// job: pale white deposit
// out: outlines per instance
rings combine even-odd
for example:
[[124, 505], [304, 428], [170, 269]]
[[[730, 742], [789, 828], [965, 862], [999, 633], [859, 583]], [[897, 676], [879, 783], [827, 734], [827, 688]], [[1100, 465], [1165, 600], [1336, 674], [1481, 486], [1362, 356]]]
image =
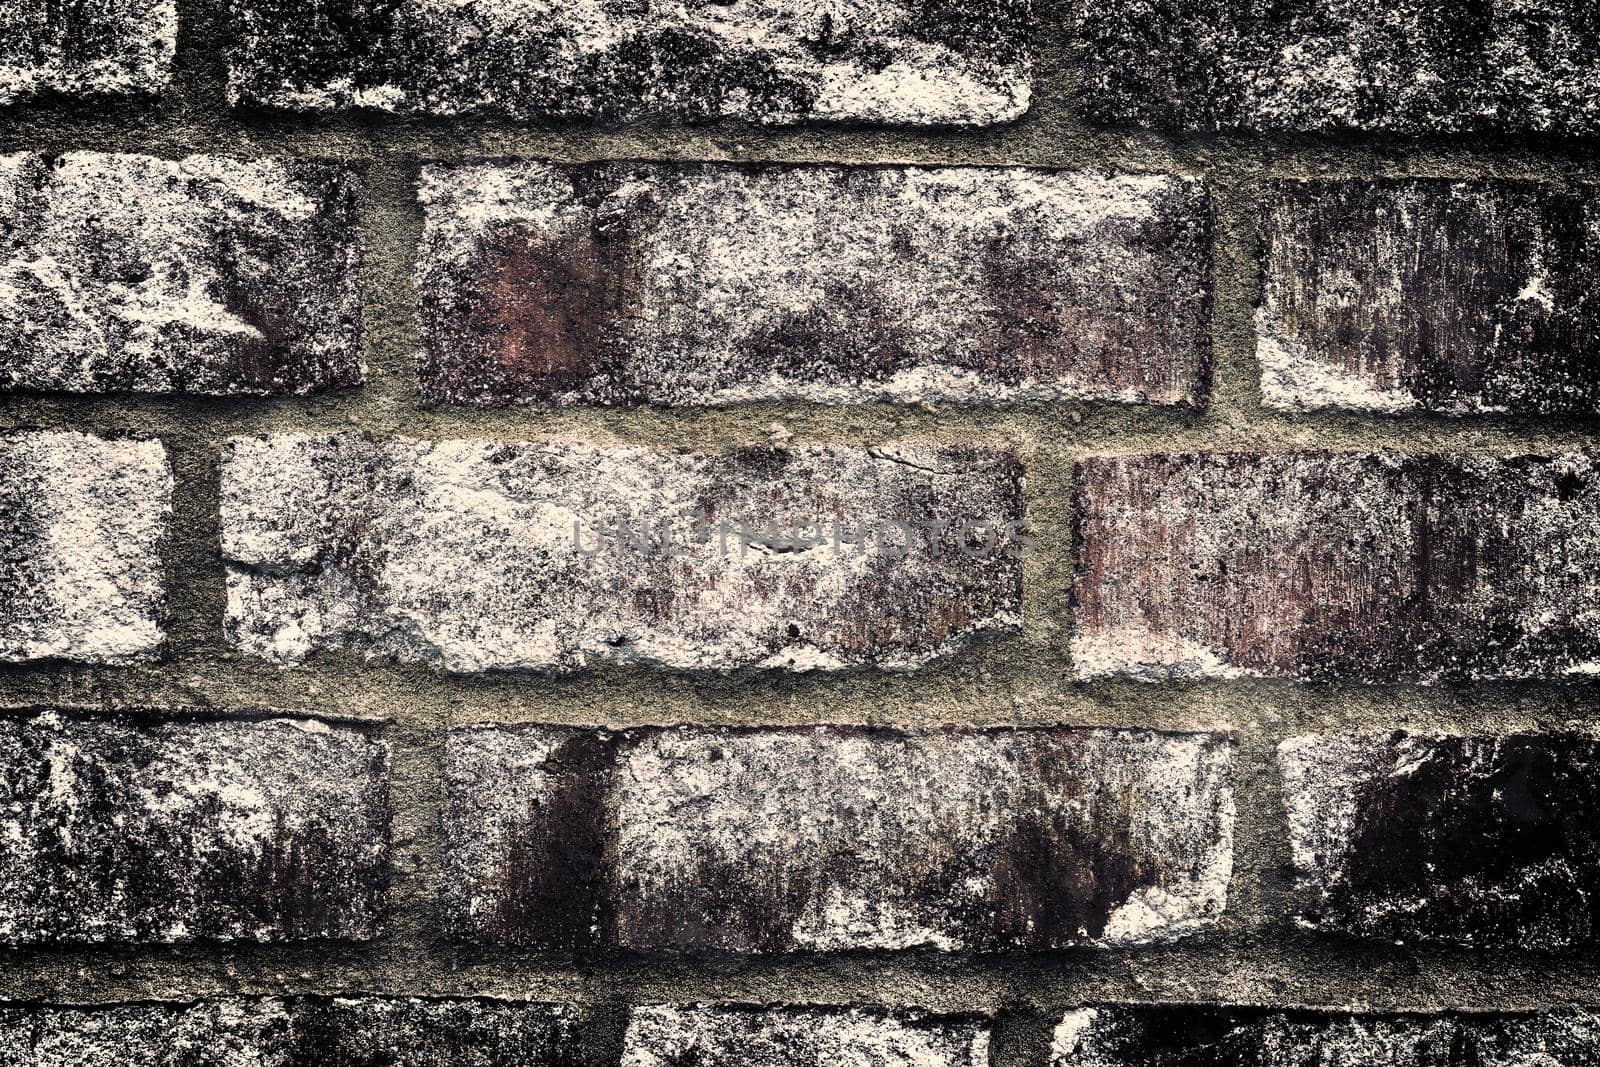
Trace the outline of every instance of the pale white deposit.
[[[228, 631], [242, 650], [282, 663], [297, 663], [317, 649], [344, 647], [455, 671], [576, 668], [591, 658], [683, 669], [916, 667], [984, 633], [1014, 629], [1020, 622], [1020, 560], [1000, 550], [968, 553], [949, 534], [898, 553], [832, 541], [776, 548], [758, 532], [851, 531], [896, 521], [917, 524], [933, 517], [992, 526], [1021, 519], [1020, 468], [1007, 453], [913, 445], [874, 449], [823, 447], [721, 455], [470, 440], [369, 439], [356, 435], [282, 435], [231, 440], [222, 476], [222, 543], [228, 566]], [[637, 550], [618, 531], [619, 520], [632, 531], [670, 529], [671, 537]], [[696, 515], [710, 519], [695, 533]]]
[[989, 1060], [989, 1021], [977, 1016], [932, 1016], [917, 1012], [892, 1012], [854, 1008], [649, 1005], [631, 1011], [621, 1067], [670, 1067], [690, 1063], [706, 1067], [790, 1067], [797, 1064], [825, 1064], [829, 1067], [987, 1067]]
[[166, 599], [165, 554], [171, 510], [172, 477], [163, 446], [158, 441], [108, 440], [73, 432], [34, 431], [0, 436], [0, 613], [0, 663], [58, 659], [97, 663], [118, 663], [151, 657], [162, 641]]

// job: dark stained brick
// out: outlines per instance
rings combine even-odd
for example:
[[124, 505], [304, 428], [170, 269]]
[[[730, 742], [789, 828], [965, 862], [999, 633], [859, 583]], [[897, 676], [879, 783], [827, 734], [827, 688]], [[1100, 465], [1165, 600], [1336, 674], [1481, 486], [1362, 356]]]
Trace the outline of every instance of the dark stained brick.
[[356, 177], [347, 165], [304, 159], [239, 160], [197, 156], [175, 162], [146, 156], [74, 153], [52, 160], [32, 154], [0, 156], [0, 389], [104, 393], [285, 394], [359, 384], [362, 374]]
[[1587, 734], [1555, 733], [1500, 736], [1312, 735], [1288, 740], [1278, 750], [1296, 864], [1307, 900], [1303, 917], [1318, 927], [1359, 936], [1409, 942], [1419, 940], [1496, 947], [1558, 948], [1600, 941], [1600, 742]]
[[1084, 5], [1082, 106], [1094, 121], [1192, 129], [1367, 130], [1415, 134], [1506, 132], [1591, 136], [1600, 131], [1600, 10], [1589, 0], [1474, 0], [1468, 3], [1404, 0], [1373, 4], [1356, 0], [1293, 0], [1271, 3], [1240, 3], [1233, 0], [1110, 0]]
[[1371, 411], [1506, 412], [1521, 414], [1600, 414], [1600, 283], [1592, 266], [1600, 252], [1600, 198], [1592, 186], [1569, 188], [1526, 182], [1370, 181], [1291, 182], [1273, 185], [1265, 213], [1266, 249], [1264, 300], [1256, 322], [1263, 398], [1269, 405], [1288, 408], [1340, 407]]
[[1145, 679], [1245, 676], [1431, 683], [1445, 680], [1582, 678], [1600, 671], [1600, 477], [1589, 454], [1517, 456], [1310, 453], [1162, 454], [1091, 458], [1078, 465], [1074, 517], [1079, 567], [1074, 591], [1073, 658], [1081, 676], [1130, 675]]
[[281, 997], [277, 998], [235, 998], [189, 1003], [143, 1003], [77, 1007], [46, 1005], [0, 1005], [0, 1062], [18, 1067], [85, 1067], [102, 1064], [157, 1065], [164, 1067], [526, 1067], [577, 1067], [582, 1062], [572, 1028], [579, 1014], [568, 1006], [483, 999]]
[[949, 401], [973, 403], [1084, 398], [1192, 405], [1202, 402], [1208, 349], [1209, 204], [1199, 181], [1168, 176], [1111, 176], [1039, 169], [625, 164], [566, 165], [524, 162], [431, 167], [422, 178], [427, 220], [417, 272], [424, 351], [419, 366], [422, 388], [431, 400], [482, 404], [589, 403], [725, 404], [746, 401]]
[[1178, 1005], [1116, 1005], [1069, 1011], [1057, 1029], [1049, 1067], [1351, 1067], [1382, 1064], [1386, 1067], [1591, 1067], [1600, 1064], [1600, 1018], [1589, 1012], [1566, 1011], [1543, 1014], [1444, 1013], [1432, 1014], [1374, 1014]]
[[1016, 119], [1027, 109], [1031, 87], [1028, 0], [866, 0], [853, 6], [825, 8], [789, 0], [754, 0], [736, 5], [651, 7], [586, 2], [555, 6], [533, 0], [464, 4], [419, 0], [232, 0], [229, 94], [236, 104], [307, 110], [364, 108], [443, 115], [484, 112], [524, 119], [574, 118], [612, 120], [649, 116], [692, 120], [731, 117], [767, 123], [850, 121], [911, 125], [984, 125]]
[[84, 95], [156, 94], [168, 85], [175, 49], [178, 19], [176, 0], [96, 0], [92, 2], [62, 3], [57, 0], [6, 0], [0, 7], [0, 106], [41, 93]]
[[941, 1015], [863, 1007], [652, 1005], [632, 1011], [620, 1067], [795, 1067], [812, 1064], [834, 1067], [989, 1067], [990, 1020], [973, 1015]]
[[12, 713], [0, 720], [0, 940], [8, 942], [184, 942], [198, 940], [282, 941], [315, 938], [370, 938], [376, 933], [384, 907], [388, 850], [388, 749], [359, 729], [307, 719], [215, 719], [193, 714], [117, 714], [51, 710]]
[[163, 641], [166, 612], [165, 552], [169, 530], [173, 481], [165, 450], [159, 441], [109, 440], [71, 432], [22, 431], [0, 436], [0, 664], [56, 659], [95, 663], [121, 663], [151, 658]]
[[932, 446], [750, 448], [719, 454], [476, 440], [425, 441], [345, 435], [284, 434], [230, 441], [222, 475], [222, 547], [229, 566], [228, 627], [235, 643], [250, 654], [292, 664], [319, 649], [343, 647], [460, 672], [575, 669], [591, 658], [685, 670], [915, 668], [982, 635], [1013, 630], [1020, 623], [1022, 542], [1001, 534], [1021, 517], [1021, 469], [1013, 454], [976, 448]]
[[443, 899], [447, 925], [458, 938], [562, 948], [591, 946], [751, 953], [913, 949], [998, 951], [1168, 941], [1214, 923], [1224, 908], [1232, 863], [1231, 743], [1217, 735], [1069, 729], [955, 729], [908, 731], [860, 727], [645, 729], [614, 734], [570, 726], [457, 727], [447, 740]]

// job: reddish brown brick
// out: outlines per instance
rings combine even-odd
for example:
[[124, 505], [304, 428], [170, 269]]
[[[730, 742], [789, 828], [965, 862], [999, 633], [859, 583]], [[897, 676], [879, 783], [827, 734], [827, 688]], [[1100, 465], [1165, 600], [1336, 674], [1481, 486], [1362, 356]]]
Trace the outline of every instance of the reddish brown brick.
[[1123, 674], [1149, 679], [1244, 676], [1427, 683], [1450, 679], [1589, 677], [1600, 669], [1600, 476], [1589, 453], [1515, 457], [1336, 453], [1099, 456], [1082, 462], [1076, 471], [1075, 518], [1078, 555], [1072, 646], [1077, 671], [1087, 677]]

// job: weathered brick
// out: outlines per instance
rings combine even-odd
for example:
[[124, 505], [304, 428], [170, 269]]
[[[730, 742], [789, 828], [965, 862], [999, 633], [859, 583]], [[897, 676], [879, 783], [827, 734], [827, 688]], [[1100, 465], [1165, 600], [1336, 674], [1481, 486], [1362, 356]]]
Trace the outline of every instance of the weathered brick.
[[1600, 197], [1593, 186], [1568, 188], [1536, 183], [1493, 181], [1291, 181], [1273, 186], [1266, 211], [1265, 290], [1256, 325], [1263, 397], [1270, 406], [1299, 409], [1337, 407], [1386, 412], [1406, 411], [1600, 414], [1600, 286], [1591, 267], [1600, 250]]
[[1056, 1030], [1050, 1067], [1328, 1067], [1383, 1064], [1392, 1067], [1500, 1067], [1593, 1067], [1600, 1062], [1600, 1017], [1588, 1012], [1379, 1014], [1180, 1005], [1114, 1005], [1069, 1011]]
[[1469, 5], [1415, 0], [1376, 4], [1347, 0], [1315, 0], [1290, 4], [1241, 4], [1231, 0], [1110, 0], [1085, 6], [1083, 22], [1083, 106], [1093, 121], [1214, 130], [1237, 128], [1308, 131], [1363, 130], [1418, 134], [1481, 132], [1592, 135], [1600, 130], [1600, 25], [1591, 0], [1487, 0]]
[[1287, 740], [1279, 749], [1295, 862], [1307, 900], [1301, 917], [1317, 927], [1364, 937], [1547, 949], [1600, 941], [1600, 741], [1589, 735], [1557, 733], [1500, 736], [1314, 735]]
[[52, 0], [6, 0], [0, 7], [0, 106], [39, 93], [128, 95], [157, 93], [169, 84], [178, 23], [176, 0], [96, 0], [92, 3], [61, 4]]
[[1146, 679], [1253, 676], [1421, 683], [1463, 679], [1554, 679], [1592, 675], [1600, 670], [1600, 474], [1586, 452], [1551, 456], [1312, 453], [1163, 454], [1092, 458], [1079, 465], [1074, 505], [1079, 564], [1074, 596], [1073, 658], [1082, 677], [1127, 674]]
[[286, 997], [282, 998], [232, 998], [192, 1003], [147, 1003], [78, 1007], [47, 1005], [0, 1005], [0, 1062], [18, 1067], [85, 1067], [92, 1064], [170, 1065], [174, 1067], [349, 1067], [383, 1064], [387, 1067], [575, 1067], [580, 1062], [572, 1030], [577, 1012], [563, 1005], [472, 999]]
[[447, 926], [460, 938], [566, 948], [602, 943], [644, 949], [774, 952], [919, 948], [986, 951], [1131, 944], [1171, 939], [1213, 923], [1224, 908], [1232, 863], [1231, 743], [1219, 735], [1112, 730], [812, 727], [763, 729], [644, 729], [611, 734], [572, 726], [457, 727], [447, 740], [443, 895]]
[[50, 709], [0, 717], [0, 940], [12, 943], [231, 940], [277, 941], [314, 938], [367, 938], [375, 935], [384, 905], [388, 850], [387, 748], [360, 729], [307, 719], [219, 719], [190, 714], [97, 714]]
[[[228, 626], [234, 642], [251, 654], [295, 663], [317, 648], [346, 647], [459, 672], [580, 667], [588, 656], [683, 669], [914, 667], [975, 637], [1019, 624], [1021, 562], [1010, 543], [981, 544], [1000, 525], [1020, 519], [1020, 465], [1009, 453], [934, 446], [751, 448], [719, 455], [571, 445], [287, 434], [230, 441], [222, 478], [223, 550], [228, 562]], [[876, 523], [949, 521], [943, 530], [914, 532], [884, 526], [894, 550], [832, 542]], [[651, 539], [626, 548], [612, 527], [619, 522]], [[799, 541], [798, 532], [822, 525], [823, 544]], [[743, 539], [737, 529], [770, 532]], [[710, 525], [690, 528], [697, 513]]]
[[198, 156], [175, 162], [140, 155], [73, 153], [51, 161], [33, 154], [0, 156], [0, 389], [215, 394], [279, 394], [360, 383], [362, 323], [358, 286], [359, 247], [355, 174], [345, 165], [306, 159], [238, 160]]
[[610, 120], [650, 116], [694, 120], [729, 117], [768, 123], [851, 121], [914, 125], [984, 125], [1017, 119], [1027, 108], [1031, 89], [1028, 0], [869, 0], [849, 8], [821, 8], [788, 0], [770, 0], [718, 8], [581, 5], [559, 7], [523, 0], [493, 4], [448, 4], [427, 0], [234, 0], [229, 91], [234, 103], [309, 111], [355, 107], [445, 115], [485, 111], [524, 119], [565, 117]]
[[421, 187], [428, 218], [418, 267], [423, 389], [432, 400], [486, 404], [533, 402], [719, 404], [747, 401], [1001, 401], [1080, 398], [1194, 404], [1201, 400], [1208, 345], [1209, 205], [1198, 180], [1163, 176], [1117, 176], [1032, 169], [660, 164], [567, 165], [525, 162], [428, 168]]
[[634, 1009], [627, 1030], [621, 1067], [788, 1067], [799, 1064], [826, 1064], [830, 1067], [987, 1067], [990, 1029], [987, 1018], [969, 1015], [941, 1015], [860, 1007], [655, 1005]]
[[69, 432], [16, 432], [0, 436], [0, 663], [62, 658], [103, 664], [151, 656], [163, 639], [166, 587], [163, 560], [171, 511], [172, 478], [163, 446], [157, 441], [107, 440]]

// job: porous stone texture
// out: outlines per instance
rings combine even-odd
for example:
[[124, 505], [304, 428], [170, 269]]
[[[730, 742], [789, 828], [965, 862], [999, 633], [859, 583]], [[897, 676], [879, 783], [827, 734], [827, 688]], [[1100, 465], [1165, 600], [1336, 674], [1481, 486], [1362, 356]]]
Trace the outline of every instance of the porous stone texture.
[[989, 1021], [982, 1016], [942, 1015], [854, 1007], [654, 1005], [634, 1009], [628, 1025], [621, 1067], [789, 1067], [808, 1063], [836, 1067], [988, 1067]]
[[1208, 347], [1209, 203], [1198, 180], [1157, 175], [1119, 176], [1032, 169], [519, 162], [431, 167], [424, 172], [421, 195], [428, 214], [418, 265], [422, 388], [431, 400], [480, 404], [583, 403], [724, 404], [749, 401], [1004, 401], [1091, 399], [1194, 405], [1203, 399]]
[[163, 640], [166, 609], [165, 553], [171, 509], [172, 477], [164, 449], [158, 441], [108, 440], [71, 432], [24, 431], [0, 435], [0, 663], [56, 659], [116, 664], [151, 656]]
[[1600, 667], [1600, 478], [1591, 453], [1525, 456], [1305, 452], [1301, 453], [1157, 454], [1089, 458], [1076, 468], [1075, 521], [1079, 564], [1074, 593], [1072, 656], [1079, 676], [1129, 675], [1144, 679], [1263, 677], [1423, 683], [1477, 679], [1553, 679], [1593, 677]]
[[1592, 186], [1568, 188], [1539, 183], [1492, 181], [1287, 181], [1273, 185], [1265, 214], [1266, 251], [1264, 297], [1257, 319], [1257, 354], [1261, 364], [1263, 400], [1270, 406], [1293, 409], [1340, 408], [1382, 412], [1418, 410], [1449, 413], [1596, 414], [1600, 406], [1600, 285], [1591, 266], [1600, 252], [1600, 199]]
[[317, 938], [368, 938], [377, 933], [388, 876], [388, 755], [386, 746], [360, 729], [309, 719], [231, 720], [184, 714], [117, 714], [48, 710], [0, 717], [0, 940], [11, 943], [90, 942], [284, 941]]
[[762, 729], [643, 729], [614, 734], [570, 726], [458, 727], [447, 740], [443, 899], [447, 925], [457, 936], [492, 942], [567, 948], [597, 943], [631, 948], [743, 952], [933, 949], [986, 951], [1127, 945], [1170, 939], [1212, 924], [1224, 909], [1232, 864], [1231, 742], [1219, 735], [1114, 730], [813, 727]]
[[527, 0], [471, 4], [440, 0], [232, 0], [229, 94], [236, 104], [304, 110], [362, 108], [443, 115], [484, 112], [524, 119], [575, 118], [615, 120], [648, 116], [692, 120], [726, 117], [769, 123], [848, 121], [905, 125], [984, 125], [1014, 120], [1027, 109], [1031, 86], [1028, 0], [870, 0], [826, 7], [779, 0], [701, 7], [683, 4], [628, 8], [591, 1], [558, 6]]
[[[721, 454], [472, 440], [425, 441], [345, 435], [283, 434], [230, 440], [222, 474], [222, 545], [228, 568], [228, 629], [234, 643], [250, 654], [292, 664], [319, 648], [347, 648], [455, 671], [577, 668], [589, 657], [694, 670], [916, 667], [982, 634], [1013, 629], [1020, 623], [1020, 544], [996, 532], [1021, 518], [1020, 463], [1009, 453], [936, 446], [752, 448]], [[885, 535], [873, 541], [860, 533], [876, 525]]]
[[18, 1067], [84, 1067], [91, 1064], [170, 1065], [174, 1067], [419, 1067], [578, 1067], [573, 1028], [577, 1012], [563, 1005], [473, 999], [281, 997], [277, 998], [231, 998], [190, 1003], [162, 1002], [81, 1007], [46, 1005], [0, 1005], [0, 1062]]
[[348, 165], [305, 159], [238, 160], [201, 155], [174, 162], [145, 156], [79, 152], [53, 159], [31, 154], [0, 156], [0, 388], [50, 391], [221, 394], [282, 394], [358, 384], [362, 377], [357, 178]]
[[1232, 0], [1110, 0], [1085, 6], [1082, 23], [1082, 106], [1092, 121], [1200, 130], [1381, 131], [1406, 134], [1537, 133], [1590, 136], [1600, 130], [1600, 25], [1591, 0], [1491, 0], [1462, 4], [1415, 0], [1375, 4], [1349, 0], [1243, 5]]
[[178, 20], [176, 0], [95, 0], [67, 4], [54, 0], [6, 0], [0, 7], [0, 107], [40, 93], [52, 92], [76, 96], [154, 94], [167, 87], [175, 50]]
[[1360, 936], [1408, 942], [1422, 940], [1481, 946], [1550, 949], [1593, 942], [1600, 937], [1600, 850], [1600, 742], [1587, 734], [1555, 733], [1500, 736], [1415, 736], [1404, 734], [1311, 735], [1289, 739], [1278, 748], [1294, 858], [1306, 898], [1303, 921], [1324, 929]]
[[1600, 1061], [1600, 1017], [1579, 1010], [1538, 1014], [1484, 1013], [1376, 1014], [1178, 1005], [1117, 1005], [1077, 1009], [1067, 1013], [1055, 1031], [1050, 1067], [1314, 1067], [1445, 1067], [1591, 1067]]

